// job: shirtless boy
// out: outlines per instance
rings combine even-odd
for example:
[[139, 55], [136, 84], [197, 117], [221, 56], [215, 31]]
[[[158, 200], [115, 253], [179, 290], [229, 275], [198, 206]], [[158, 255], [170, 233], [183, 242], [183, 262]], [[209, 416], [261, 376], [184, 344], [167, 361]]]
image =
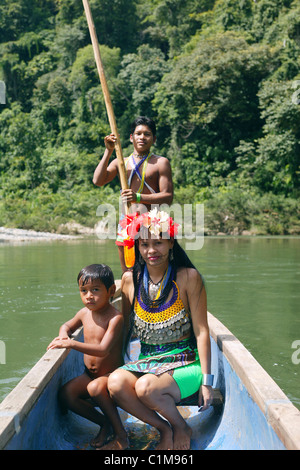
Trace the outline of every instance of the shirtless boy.
[[[145, 212], [151, 209], [151, 205], [171, 204], [173, 199], [173, 188], [171, 167], [168, 159], [164, 157], [155, 155], [151, 152], [151, 148], [156, 140], [156, 127], [154, 121], [147, 117], [141, 116], [136, 119], [132, 124], [130, 138], [134, 148], [133, 154], [125, 160], [129, 189], [123, 190], [121, 194], [123, 202], [132, 204], [130, 212]], [[102, 186], [112, 181], [118, 175], [118, 162], [116, 158], [109, 164], [110, 158], [114, 150], [117, 138], [113, 133], [104, 138], [106, 149], [103, 156], [94, 173], [93, 181], [95, 185]], [[126, 271], [124, 259], [124, 252], [123, 240], [118, 233], [117, 243], [119, 250], [119, 256], [123, 272]]]
[[[109, 302], [114, 293], [116, 288], [112, 271], [107, 265], [95, 264], [82, 269], [77, 277], [81, 297], [84, 307], [75, 316], [60, 327], [59, 334], [49, 345], [47, 349], [64, 348], [74, 349], [83, 353], [84, 357], [85, 370], [83, 374], [71, 380], [62, 387], [59, 393], [59, 399], [63, 406], [99, 425], [100, 430], [97, 436], [91, 443], [94, 447], [105, 449], [122, 450], [128, 447], [127, 435], [121, 421], [116, 407], [109, 395], [107, 388], [108, 377], [111, 372], [123, 364], [122, 350], [123, 340], [123, 316]], [[82, 325], [84, 329], [84, 343], [72, 340], [69, 336]], [[97, 411], [87, 399], [92, 398], [95, 403], [102, 410], [103, 414]], [[104, 445], [110, 434], [112, 425], [114, 433], [114, 440]]]

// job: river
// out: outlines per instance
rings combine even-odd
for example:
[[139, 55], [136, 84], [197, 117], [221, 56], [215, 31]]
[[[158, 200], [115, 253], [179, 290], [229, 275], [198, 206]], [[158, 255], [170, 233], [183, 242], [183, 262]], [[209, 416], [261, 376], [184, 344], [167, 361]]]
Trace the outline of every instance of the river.
[[[207, 237], [201, 250], [188, 252], [192, 260], [204, 277], [208, 296], [208, 310], [227, 326], [250, 351], [283, 390], [294, 404], [300, 409], [299, 364], [300, 352], [300, 324], [299, 309], [300, 299], [299, 278], [300, 238], [235, 237]], [[2, 243], [0, 249], [0, 401], [6, 396], [44, 353], [51, 339], [57, 335], [59, 327], [63, 322], [72, 317], [81, 306], [76, 280], [78, 273], [83, 266], [94, 263], [106, 263], [112, 267], [116, 278], [120, 278], [121, 271], [114, 242], [95, 239], [39, 242], [18, 244]]]

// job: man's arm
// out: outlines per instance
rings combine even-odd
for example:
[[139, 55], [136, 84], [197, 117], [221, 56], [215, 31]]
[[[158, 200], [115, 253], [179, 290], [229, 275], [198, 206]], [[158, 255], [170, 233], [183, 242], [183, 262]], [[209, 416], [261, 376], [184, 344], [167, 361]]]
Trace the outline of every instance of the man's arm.
[[97, 186], [102, 186], [108, 183], [114, 179], [118, 172], [117, 158], [115, 159], [109, 164], [110, 158], [114, 150], [115, 146], [116, 139], [114, 135], [110, 134], [109, 136], [106, 136], [104, 140], [106, 148], [103, 156], [95, 170], [93, 178], [93, 183]]

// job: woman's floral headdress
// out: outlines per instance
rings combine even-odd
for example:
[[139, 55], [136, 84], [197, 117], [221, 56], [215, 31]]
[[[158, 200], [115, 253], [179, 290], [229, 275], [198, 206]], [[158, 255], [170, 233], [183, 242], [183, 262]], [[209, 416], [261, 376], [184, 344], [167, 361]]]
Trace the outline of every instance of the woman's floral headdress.
[[179, 224], [176, 224], [172, 218], [164, 211], [160, 211], [156, 208], [155, 208], [146, 213], [140, 214], [137, 213], [126, 215], [121, 224], [123, 229], [121, 233], [124, 239], [124, 245], [129, 247], [133, 247], [135, 240], [138, 236], [141, 228], [146, 227], [152, 235], [157, 237], [164, 233], [168, 233], [171, 239], [176, 236], [178, 232]]

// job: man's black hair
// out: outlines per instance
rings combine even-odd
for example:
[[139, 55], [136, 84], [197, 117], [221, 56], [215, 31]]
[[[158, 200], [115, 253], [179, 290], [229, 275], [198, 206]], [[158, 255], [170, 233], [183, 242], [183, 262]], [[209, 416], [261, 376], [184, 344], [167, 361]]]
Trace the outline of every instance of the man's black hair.
[[154, 121], [150, 118], [146, 116], [138, 116], [131, 125], [131, 134], [133, 134], [137, 126], [141, 125], [145, 125], [149, 127], [153, 135], [153, 137], [156, 136], [156, 125]]

